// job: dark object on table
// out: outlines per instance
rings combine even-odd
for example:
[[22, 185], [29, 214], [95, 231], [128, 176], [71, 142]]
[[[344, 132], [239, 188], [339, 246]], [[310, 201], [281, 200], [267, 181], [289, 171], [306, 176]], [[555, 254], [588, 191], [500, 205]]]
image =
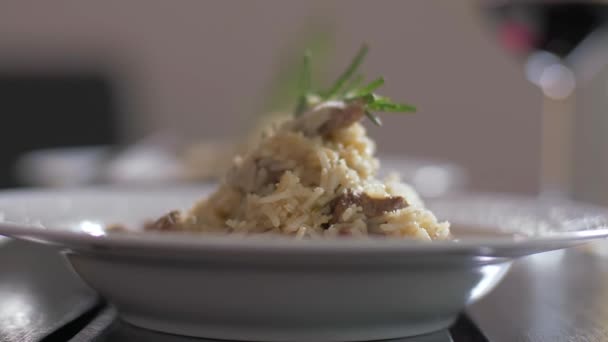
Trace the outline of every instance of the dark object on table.
[[19, 156], [28, 151], [43, 148], [88, 145], [109, 145], [117, 142], [117, 122], [118, 111], [110, 80], [102, 73], [85, 71], [77, 73], [73, 72], [59, 73], [32, 73], [0, 72], [0, 110], [3, 130], [0, 151], [0, 188], [20, 185], [11, 167]]
[[[207, 342], [222, 342], [219, 340], [213, 340], [174, 335], [142, 329], [116, 319], [116, 311], [112, 308], [107, 308], [100, 315], [73, 338], [69, 342], [88, 342], [92, 341], [99, 342]], [[391, 342], [482, 342], [488, 342], [478, 331], [475, 327], [471, 326], [467, 318], [462, 317], [450, 331], [442, 331], [430, 334], [407, 338], [389, 340]], [[462, 336], [462, 339], [452, 338], [452, 336]]]

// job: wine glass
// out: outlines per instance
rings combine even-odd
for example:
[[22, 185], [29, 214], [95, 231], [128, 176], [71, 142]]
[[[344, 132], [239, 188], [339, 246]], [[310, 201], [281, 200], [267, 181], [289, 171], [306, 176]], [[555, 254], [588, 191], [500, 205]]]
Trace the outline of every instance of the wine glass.
[[[576, 192], [577, 185], [573, 174], [577, 172], [573, 156], [577, 153], [577, 159], [599, 157], [585, 151], [576, 151], [574, 131], [579, 115], [575, 116], [576, 108], [575, 96], [581, 87], [587, 83], [602, 71], [608, 63], [608, 48], [604, 47], [608, 41], [608, 3], [604, 1], [568, 1], [546, 0], [527, 1], [505, 0], [486, 0], [477, 2], [481, 13], [499, 44], [521, 64], [528, 80], [539, 87], [543, 94], [541, 128], [541, 172], [540, 177], [541, 195], [553, 197], [557, 196], [570, 197]], [[608, 179], [601, 180], [583, 179], [587, 182], [608, 182]]]

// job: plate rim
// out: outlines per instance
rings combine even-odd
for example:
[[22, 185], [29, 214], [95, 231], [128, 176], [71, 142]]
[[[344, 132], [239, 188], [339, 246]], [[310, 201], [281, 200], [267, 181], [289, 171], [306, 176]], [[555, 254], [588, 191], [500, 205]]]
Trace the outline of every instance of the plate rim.
[[[480, 255], [493, 255], [512, 254], [512, 256], [522, 256], [566, 247], [608, 237], [608, 224], [594, 229], [559, 232], [544, 236], [530, 236], [518, 238], [471, 238], [460, 241], [434, 241], [430, 242], [401, 239], [339, 239], [297, 240], [286, 237], [267, 237], [257, 236], [241, 237], [194, 233], [118, 233], [98, 236], [57, 227], [49, 229], [31, 224], [0, 220], [0, 235], [58, 246], [63, 249], [78, 251], [91, 250], [92, 246], [98, 251], [129, 248], [149, 250], [153, 249], [178, 250], [182, 253], [220, 251], [292, 254], [302, 254], [319, 253], [327, 254], [342, 253], [391, 254], [450, 253]], [[193, 186], [188, 185], [149, 187], [135, 187], [119, 188], [111, 186], [100, 186], [56, 189], [12, 189], [0, 191], [0, 202], [10, 197], [44, 196], [55, 195], [68, 196], [72, 194], [128, 192], [134, 194], [149, 192], [158, 193], [168, 191], [178, 194], [185, 191], [191, 194], [208, 191], [211, 184], [201, 184]], [[531, 196], [484, 192], [461, 193], [454, 196], [474, 196], [479, 197], [490, 196], [498, 199], [539, 200]], [[600, 210], [608, 215], [608, 209], [595, 205], [570, 201], [559, 201], [555, 204], [574, 205], [581, 209]], [[440, 201], [450, 200], [450, 195]]]

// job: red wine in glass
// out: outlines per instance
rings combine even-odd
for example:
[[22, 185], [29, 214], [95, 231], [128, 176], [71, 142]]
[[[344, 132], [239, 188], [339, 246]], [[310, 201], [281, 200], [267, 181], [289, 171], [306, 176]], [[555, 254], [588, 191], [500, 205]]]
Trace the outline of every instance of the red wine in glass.
[[494, 1], [481, 1], [481, 12], [489, 20], [489, 24], [493, 29], [500, 44], [509, 52], [521, 58], [539, 50], [549, 52], [561, 58], [566, 58], [587, 36], [608, 23], [608, 3], [599, 1], [559, 1], [555, 0], [533, 1], [494, 0]]

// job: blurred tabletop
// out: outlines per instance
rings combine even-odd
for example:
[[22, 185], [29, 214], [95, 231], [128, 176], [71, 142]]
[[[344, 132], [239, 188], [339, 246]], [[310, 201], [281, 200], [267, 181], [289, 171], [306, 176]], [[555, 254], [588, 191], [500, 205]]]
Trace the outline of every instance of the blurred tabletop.
[[[472, 306], [459, 319], [450, 330], [423, 336], [393, 340], [402, 342], [519, 341], [608, 341], [608, 257], [598, 254], [586, 246], [562, 251], [545, 253], [518, 260], [502, 283], [488, 296]], [[152, 341], [181, 342], [211, 341], [154, 332], [132, 326], [117, 319], [116, 311], [108, 305], [74, 275], [60, 255], [52, 248], [31, 243], [5, 240], [0, 240], [0, 297], [2, 301], [0, 308], [0, 342], [27, 341], [70, 341], [74, 342], [95, 341]], [[604, 242], [603, 248], [608, 248], [608, 243]]]
[[569, 249], [543, 253], [522, 259], [515, 263], [509, 273], [493, 292], [469, 309], [469, 314], [490, 341], [532, 341], [537, 342], [586, 341], [593, 342], [608, 341], [608, 252], [608, 240], [597, 243]]

